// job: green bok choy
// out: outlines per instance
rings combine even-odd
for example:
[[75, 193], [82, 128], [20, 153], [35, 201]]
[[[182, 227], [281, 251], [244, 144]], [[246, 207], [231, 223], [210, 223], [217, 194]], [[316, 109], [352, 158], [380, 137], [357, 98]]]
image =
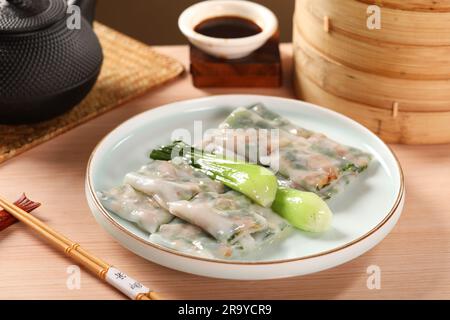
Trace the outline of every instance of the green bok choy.
[[251, 199], [256, 203], [264, 207], [270, 207], [275, 199], [278, 187], [277, 179], [271, 171], [258, 165], [241, 162], [231, 161], [189, 146], [182, 142], [177, 141], [170, 145], [164, 146], [151, 152], [150, 157], [155, 160], [163, 160], [168, 161], [180, 156], [187, 161], [192, 166], [198, 169], [215, 180], [220, 181], [228, 187], [245, 195]]
[[318, 233], [327, 231], [331, 226], [333, 215], [325, 201], [316, 194], [311, 192], [305, 192], [294, 189], [279, 187], [276, 198], [272, 206], [273, 210], [288, 221], [294, 226], [299, 229], [310, 232]]
[[187, 145], [182, 142], [178, 141], [169, 145], [153, 150], [149, 156], [154, 160], [168, 161], [180, 156], [192, 166], [198, 169], [212, 178], [223, 183], [230, 188], [245, 195], [263, 207], [272, 207], [273, 211], [277, 213], [288, 221], [296, 228], [310, 232], [323, 232], [330, 229], [333, 215], [326, 202], [314, 193], [301, 191], [284, 187], [278, 187], [277, 177], [268, 169], [258, 165], [232, 161], [203, 151]]

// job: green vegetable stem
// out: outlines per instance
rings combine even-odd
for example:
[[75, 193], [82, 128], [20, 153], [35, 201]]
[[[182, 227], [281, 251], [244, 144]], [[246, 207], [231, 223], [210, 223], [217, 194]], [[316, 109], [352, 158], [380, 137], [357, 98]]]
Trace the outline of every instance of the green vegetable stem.
[[188, 161], [190, 165], [198, 169], [209, 176], [213, 179], [220, 181], [230, 188], [243, 194], [250, 198], [256, 203], [264, 207], [270, 207], [275, 199], [278, 187], [277, 178], [271, 171], [258, 165], [241, 162], [230, 161], [219, 156], [204, 152], [179, 141], [177, 141], [169, 145], [153, 150], [150, 155], [150, 159], [168, 161], [177, 157], [181, 157]]

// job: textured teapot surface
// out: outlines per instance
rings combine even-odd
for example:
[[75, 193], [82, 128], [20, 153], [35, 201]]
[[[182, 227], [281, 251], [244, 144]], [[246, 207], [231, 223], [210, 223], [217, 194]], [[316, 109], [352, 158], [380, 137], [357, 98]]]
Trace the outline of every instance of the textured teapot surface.
[[49, 26], [64, 18], [67, 10], [67, 4], [65, 0], [0, 0], [0, 33], [19, 33], [35, 31]]

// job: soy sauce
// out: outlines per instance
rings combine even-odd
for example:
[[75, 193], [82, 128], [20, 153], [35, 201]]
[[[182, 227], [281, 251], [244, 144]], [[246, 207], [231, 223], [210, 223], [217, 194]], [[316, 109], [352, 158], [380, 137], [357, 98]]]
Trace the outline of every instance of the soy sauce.
[[252, 36], [262, 32], [262, 28], [252, 21], [248, 19], [240, 17], [234, 16], [222, 16], [218, 17], [212, 18], [203, 21], [195, 27], [195, 31], [203, 35], [216, 38], [224, 38], [228, 39], [235, 38], [240, 38]]

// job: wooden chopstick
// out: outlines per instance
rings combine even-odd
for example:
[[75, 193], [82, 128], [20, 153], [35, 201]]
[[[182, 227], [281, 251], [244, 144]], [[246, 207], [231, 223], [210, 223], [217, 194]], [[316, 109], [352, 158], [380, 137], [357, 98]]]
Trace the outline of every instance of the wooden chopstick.
[[35, 231], [51, 243], [59, 250], [63, 252], [79, 264], [96, 275], [101, 279], [114, 287], [132, 299], [139, 300], [160, 300], [158, 295], [116, 268], [107, 263], [101, 259], [94, 256], [82, 248], [78, 243], [74, 242], [48, 226], [37, 218], [11, 203], [0, 196], [0, 206], [17, 219]]

